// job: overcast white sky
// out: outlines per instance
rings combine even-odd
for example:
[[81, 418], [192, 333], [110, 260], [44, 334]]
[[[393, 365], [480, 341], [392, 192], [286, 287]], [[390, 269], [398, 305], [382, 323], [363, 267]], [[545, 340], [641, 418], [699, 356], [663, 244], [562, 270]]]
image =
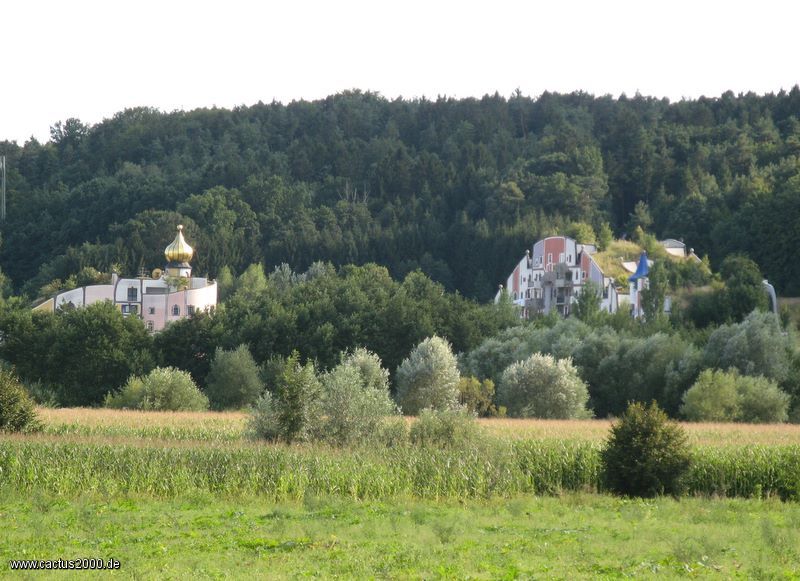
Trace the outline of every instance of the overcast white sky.
[[479, 96], [497, 91], [508, 97], [517, 87], [532, 97], [542, 92], [583, 90], [596, 94], [639, 93], [678, 100], [683, 97], [718, 96], [724, 91], [765, 93], [789, 88], [800, 82], [800, 65], [797, 28], [800, 6], [790, 0], [712, 2], [703, 0], [638, 1], [481, 1], [397, 0], [393, 2], [344, 0], [282, 2], [138, 0], [69, 1], [11, 0], [0, 4], [0, 140], [49, 139], [49, 126], [71, 116], [93, 124], [127, 107], [146, 105], [168, 111], [200, 107], [249, 105], [258, 101], [316, 99], [349, 88], [377, 91], [387, 97]]

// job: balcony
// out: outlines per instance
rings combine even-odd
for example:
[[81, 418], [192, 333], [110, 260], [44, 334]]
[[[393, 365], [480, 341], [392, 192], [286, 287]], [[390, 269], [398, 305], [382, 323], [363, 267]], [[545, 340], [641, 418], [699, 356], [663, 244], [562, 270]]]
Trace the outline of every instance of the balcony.
[[537, 312], [541, 312], [544, 308], [544, 300], [541, 298], [529, 298], [531, 299], [526, 299], [524, 304], [526, 308], [532, 311]]

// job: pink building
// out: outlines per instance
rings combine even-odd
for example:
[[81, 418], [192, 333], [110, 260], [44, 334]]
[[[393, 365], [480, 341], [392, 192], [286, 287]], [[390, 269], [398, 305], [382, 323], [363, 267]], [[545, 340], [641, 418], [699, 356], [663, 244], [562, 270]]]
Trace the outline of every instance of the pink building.
[[79, 307], [105, 300], [112, 301], [124, 316], [136, 316], [142, 319], [150, 332], [163, 330], [170, 322], [191, 316], [200, 311], [209, 312], [217, 305], [217, 283], [202, 277], [192, 277], [190, 262], [195, 251], [186, 243], [182, 233], [183, 227], [179, 225], [177, 234], [173, 242], [165, 249], [166, 267], [163, 273], [157, 268], [152, 277], [122, 278], [112, 273], [111, 284], [94, 285], [63, 291], [37, 305], [34, 309], [53, 312], [57, 309]]

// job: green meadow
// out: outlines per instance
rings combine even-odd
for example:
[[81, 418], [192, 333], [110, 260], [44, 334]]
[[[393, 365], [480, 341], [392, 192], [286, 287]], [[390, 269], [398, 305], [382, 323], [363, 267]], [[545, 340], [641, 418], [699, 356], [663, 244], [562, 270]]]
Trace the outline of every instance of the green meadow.
[[80, 572], [11, 572], [10, 559], [117, 558], [122, 567], [111, 574], [125, 578], [291, 578], [315, 576], [349, 578], [646, 578], [650, 577], [795, 578], [800, 576], [800, 436], [795, 426], [755, 426], [704, 424], [689, 425], [693, 459], [686, 497], [649, 500], [621, 499], [602, 493], [599, 456], [607, 423], [482, 420], [480, 443], [447, 449], [415, 446], [406, 442], [341, 449], [318, 444], [265, 444], [247, 439], [243, 414], [134, 412], [40, 409], [45, 426], [41, 434], [0, 435], [0, 551], [6, 575], [21, 578], [79, 577]]
[[[118, 559], [122, 567], [113, 574], [125, 578], [183, 579], [336, 577], [345, 578], [630, 578], [796, 578], [800, 572], [800, 505], [776, 500], [686, 498], [682, 499], [626, 500], [595, 494], [569, 494], [557, 497], [522, 496], [465, 502], [406, 499], [362, 502], [332, 497], [307, 496], [302, 501], [277, 503], [258, 497], [237, 498], [203, 494], [160, 500], [149, 497], [83, 495], [67, 499], [52, 495], [4, 496], [0, 506], [4, 528], [0, 551], [3, 560], [93, 557]], [[41, 579], [41, 573], [13, 573]]]

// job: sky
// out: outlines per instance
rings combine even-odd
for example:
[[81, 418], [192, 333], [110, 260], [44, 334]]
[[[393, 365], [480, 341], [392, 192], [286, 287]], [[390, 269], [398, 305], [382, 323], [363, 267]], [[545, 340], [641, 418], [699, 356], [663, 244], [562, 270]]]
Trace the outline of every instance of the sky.
[[796, 29], [800, 5], [790, 0], [730, 1], [617, 1], [401, 0], [254, 1], [110, 0], [19, 0], [0, 3], [0, 140], [49, 140], [49, 127], [72, 116], [92, 125], [128, 107], [149, 106], [166, 111], [204, 107], [231, 107], [271, 101], [314, 100], [348, 89], [372, 90], [388, 98], [479, 97], [490, 92], [510, 96], [518, 87], [524, 95], [581, 90], [598, 95], [640, 94], [674, 99], [720, 96], [724, 91], [765, 93], [787, 90], [800, 82], [800, 63]]

